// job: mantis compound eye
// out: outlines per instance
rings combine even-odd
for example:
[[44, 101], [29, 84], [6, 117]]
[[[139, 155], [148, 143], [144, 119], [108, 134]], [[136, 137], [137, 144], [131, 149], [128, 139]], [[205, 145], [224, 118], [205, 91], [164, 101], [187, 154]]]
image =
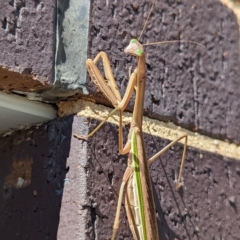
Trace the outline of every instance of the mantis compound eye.
[[137, 42], [137, 40], [135, 39], [131, 39], [130, 44], [133, 44]]
[[135, 52], [136, 55], [141, 56], [142, 56], [143, 52], [143, 50], [139, 49], [138, 48]]

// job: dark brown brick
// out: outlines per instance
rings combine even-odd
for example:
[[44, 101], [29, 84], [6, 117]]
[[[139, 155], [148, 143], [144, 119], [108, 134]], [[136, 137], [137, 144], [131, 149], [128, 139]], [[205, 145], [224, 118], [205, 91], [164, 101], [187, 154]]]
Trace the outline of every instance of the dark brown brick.
[[[1, 165], [0, 170], [0, 183], [2, 191], [0, 198], [0, 230], [4, 240], [25, 239], [107, 239], [111, 236], [112, 226], [116, 208], [117, 197], [113, 189], [118, 192], [123, 173], [126, 168], [127, 156], [118, 155], [117, 127], [108, 123], [104, 125], [94, 136], [87, 141], [80, 141], [72, 137], [73, 133], [85, 134], [98, 123], [94, 120], [77, 117], [69, 116], [26, 130], [18, 131], [9, 136], [0, 138]], [[182, 145], [178, 144], [151, 165], [151, 173], [161, 240], [172, 239], [210, 239], [227, 237], [229, 239], [238, 239], [239, 219], [239, 172], [240, 166], [238, 161], [190, 147], [188, 148], [183, 177], [184, 187], [179, 191], [175, 191], [175, 183], [182, 151]], [[144, 134], [144, 138], [148, 157], [167, 145], [170, 141]], [[133, 239], [129, 230], [124, 209], [122, 208], [120, 228], [117, 239]], [[128, 131], [126, 128], [125, 137]]]
[[[179, 44], [166, 44], [158, 46], [146, 47], [147, 75], [147, 80], [145, 102], [145, 111], [148, 116], [165, 121], [171, 121], [186, 128], [200, 132], [217, 138], [226, 139], [239, 143], [240, 139], [238, 132], [240, 125], [240, 113], [238, 101], [240, 93], [239, 77], [239, 58], [238, 53], [239, 43], [239, 30], [236, 17], [233, 12], [217, 0], [203, 2], [193, 0], [189, 1], [157, 1], [146, 29], [141, 40], [143, 43], [178, 39], [195, 41], [204, 45], [206, 50], [194, 44], [185, 43]], [[143, 3], [136, 1], [109, 1], [107, 6], [104, 1], [93, 1], [92, 7], [89, 52], [89, 57], [94, 58], [99, 51], [105, 51], [109, 56], [114, 73], [123, 95], [128, 81], [128, 70], [130, 66], [136, 67], [136, 61], [123, 53], [123, 49], [127, 46], [131, 37], [138, 37], [140, 33], [150, 7], [150, 0]], [[92, 83], [88, 83], [91, 93], [97, 94]], [[99, 101], [99, 96], [95, 99]]]
[[[1, 50], [0, 59], [1, 71], [0, 80], [0, 90], [5, 90], [9, 91], [16, 90], [26, 92], [45, 90], [52, 86], [53, 80], [54, 68], [53, 68], [55, 36], [55, 31], [54, 27], [55, 23], [55, 1], [47, 1], [1, 1], [1, 6], [0, 13], [1, 17], [0, 38], [0, 46]], [[13, 71], [13, 73], [7, 71]]]

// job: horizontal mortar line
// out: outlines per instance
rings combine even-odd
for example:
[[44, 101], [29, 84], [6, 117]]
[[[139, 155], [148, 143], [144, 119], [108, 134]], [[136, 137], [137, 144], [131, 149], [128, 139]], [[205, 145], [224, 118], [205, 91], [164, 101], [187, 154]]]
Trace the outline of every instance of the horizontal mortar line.
[[[188, 146], [203, 150], [209, 152], [222, 155], [223, 156], [235, 159], [240, 161], [240, 146], [236, 144], [225, 141], [220, 140], [205, 136], [198, 133], [187, 130], [176, 125], [172, 123], [167, 123], [157, 120], [146, 117], [143, 117], [143, 132], [151, 135], [170, 140], [172, 141], [176, 139], [186, 133], [188, 134]], [[85, 117], [94, 118], [98, 120], [104, 120], [107, 116], [113, 109], [91, 102], [80, 99], [74, 102], [61, 102], [59, 105], [59, 116], [63, 116], [75, 113], [79, 116]], [[128, 112], [123, 112], [123, 123], [125, 124], [131, 122], [132, 114]], [[118, 125], [118, 112], [111, 117], [106, 121]], [[181, 143], [185, 143], [182, 139]]]

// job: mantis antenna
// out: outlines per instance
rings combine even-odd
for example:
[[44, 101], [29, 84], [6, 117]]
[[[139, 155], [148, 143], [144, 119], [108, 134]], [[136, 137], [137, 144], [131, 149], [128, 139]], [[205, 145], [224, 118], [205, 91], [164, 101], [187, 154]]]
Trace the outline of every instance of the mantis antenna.
[[156, 0], [152, 3], [152, 5], [148, 14], [147, 18], [145, 22], [142, 30], [138, 39], [139, 42], [141, 38], [143, 33], [145, 30], [147, 24], [150, 16], [152, 12], [152, 10], [155, 4]]

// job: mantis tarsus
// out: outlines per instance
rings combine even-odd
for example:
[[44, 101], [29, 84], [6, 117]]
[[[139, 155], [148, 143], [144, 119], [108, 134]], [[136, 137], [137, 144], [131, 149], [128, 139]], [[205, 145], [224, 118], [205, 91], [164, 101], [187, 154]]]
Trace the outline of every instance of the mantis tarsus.
[[[110, 100], [115, 109], [109, 115], [93, 132], [86, 136], [79, 136], [74, 134], [75, 137], [82, 139], [92, 136], [114, 112], [119, 111], [120, 120], [119, 121], [119, 150], [120, 154], [125, 154], [129, 153], [128, 161], [128, 165], [123, 177], [122, 183], [120, 188], [116, 214], [113, 229], [112, 239], [115, 239], [116, 234], [119, 227], [120, 210], [125, 187], [126, 188], [125, 199], [125, 206], [130, 228], [135, 239], [142, 240], [159, 239], [157, 221], [155, 215], [156, 214], [148, 165], [154, 161], [172, 146], [184, 138], [185, 141], [177, 183], [177, 188], [181, 187], [181, 177], [185, 158], [187, 143], [187, 134], [185, 134], [168, 145], [152, 157], [147, 160], [143, 141], [142, 126], [144, 98], [146, 75], [145, 56], [143, 47], [136, 39], [132, 39], [124, 51], [127, 54], [134, 55], [137, 59], [137, 67], [131, 74], [127, 88], [123, 98], [121, 96], [112, 72], [109, 60], [105, 52], [98, 53], [94, 60], [88, 59], [86, 63], [87, 68], [92, 80], [103, 94]], [[130, 130], [127, 143], [123, 147], [122, 120], [122, 113], [127, 106], [135, 88], [136, 96]], [[96, 64], [102, 58], [106, 81], [100, 72]], [[148, 17], [152, 11], [150, 10]]]

